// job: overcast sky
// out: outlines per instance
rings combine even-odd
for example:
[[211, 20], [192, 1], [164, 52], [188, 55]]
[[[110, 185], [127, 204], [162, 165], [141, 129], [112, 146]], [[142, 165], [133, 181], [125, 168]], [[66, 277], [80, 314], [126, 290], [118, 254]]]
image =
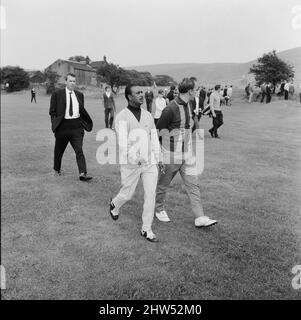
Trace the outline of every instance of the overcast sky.
[[247, 62], [273, 49], [280, 51], [301, 46], [301, 27], [293, 28], [292, 19], [297, 15], [292, 12], [294, 6], [301, 5], [301, 0], [142, 0], [0, 0], [6, 12], [6, 28], [1, 30], [1, 65], [19, 65], [27, 69], [43, 69], [60, 57], [66, 59], [73, 55], [88, 55], [93, 61], [102, 59], [105, 54], [108, 60], [123, 66], [166, 63], [201, 62]]

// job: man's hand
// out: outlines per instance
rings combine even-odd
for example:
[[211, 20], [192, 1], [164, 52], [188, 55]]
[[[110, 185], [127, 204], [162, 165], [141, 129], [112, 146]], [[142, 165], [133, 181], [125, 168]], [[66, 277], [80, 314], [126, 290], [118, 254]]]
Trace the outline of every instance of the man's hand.
[[215, 119], [216, 116], [215, 111], [214, 113], [213, 111], [212, 115]]
[[140, 157], [137, 159], [137, 163], [139, 166], [147, 163], [147, 161], [142, 157]]
[[158, 164], [159, 169], [162, 174], [165, 174], [165, 166], [161, 160]]

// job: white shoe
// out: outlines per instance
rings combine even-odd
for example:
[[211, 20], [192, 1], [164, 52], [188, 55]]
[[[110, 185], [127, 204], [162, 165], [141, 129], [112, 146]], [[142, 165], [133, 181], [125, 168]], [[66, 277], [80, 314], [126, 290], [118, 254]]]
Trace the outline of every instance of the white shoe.
[[141, 236], [145, 237], [148, 241], [153, 242], [158, 242], [158, 240], [156, 236], [152, 231], [152, 230], [147, 231], [141, 230]]
[[195, 219], [195, 226], [198, 228], [203, 227], [207, 227], [212, 226], [218, 223], [216, 220], [213, 220], [206, 216], [202, 216]]
[[159, 220], [163, 222], [170, 222], [170, 220], [165, 210], [162, 211], [158, 212], [155, 213], [155, 214], [158, 219]]

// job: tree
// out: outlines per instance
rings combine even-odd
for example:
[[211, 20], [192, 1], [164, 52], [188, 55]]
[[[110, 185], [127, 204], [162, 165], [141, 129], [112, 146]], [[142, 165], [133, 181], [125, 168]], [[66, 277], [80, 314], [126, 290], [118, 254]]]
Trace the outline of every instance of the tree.
[[118, 88], [122, 85], [127, 85], [129, 79], [128, 78], [125, 70], [119, 67], [119, 66], [112, 63], [108, 63], [101, 65], [97, 70], [97, 75], [98, 79], [101, 79], [108, 83], [111, 87], [113, 92], [116, 93], [114, 89], [116, 87], [118, 91]]
[[89, 56], [85, 57], [81, 55], [77, 55], [75, 56], [69, 57], [68, 61], [69, 60], [78, 62], [85, 61], [86, 61], [87, 58], [90, 58], [88, 57]]
[[50, 70], [46, 70], [44, 74], [45, 74], [46, 82], [46, 93], [49, 94], [53, 93], [55, 91], [57, 82], [58, 82], [59, 76], [57, 73]]
[[157, 75], [155, 76], [154, 76], [153, 80], [154, 80], [157, 86], [168, 86], [175, 85], [177, 84], [175, 80], [171, 77], [167, 75]]
[[23, 69], [17, 66], [17, 67], [10, 66], [6, 66], [1, 69], [1, 83], [5, 84], [7, 83], [10, 85], [6, 88], [8, 92], [19, 91], [28, 88], [29, 84], [29, 76], [27, 72]]
[[285, 80], [291, 80], [294, 76], [294, 71], [292, 66], [279, 58], [276, 54], [275, 50], [264, 55], [257, 60], [257, 64], [253, 64], [248, 73], [252, 73], [255, 75], [255, 79], [258, 86], [265, 82], [268, 83], [272, 83], [274, 88], [274, 93], [277, 84], [282, 82]]

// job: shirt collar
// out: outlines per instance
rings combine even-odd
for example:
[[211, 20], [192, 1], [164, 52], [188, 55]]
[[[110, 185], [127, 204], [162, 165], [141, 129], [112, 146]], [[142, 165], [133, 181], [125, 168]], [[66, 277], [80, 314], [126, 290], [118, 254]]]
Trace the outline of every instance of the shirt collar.
[[187, 106], [188, 103], [187, 103], [184, 101], [178, 96], [179, 97], [175, 97], [177, 98], [175, 99], [178, 104], [182, 105]]
[[66, 86], [65, 89], [68, 94], [73, 93], [75, 92], [73, 91], [69, 90]]

